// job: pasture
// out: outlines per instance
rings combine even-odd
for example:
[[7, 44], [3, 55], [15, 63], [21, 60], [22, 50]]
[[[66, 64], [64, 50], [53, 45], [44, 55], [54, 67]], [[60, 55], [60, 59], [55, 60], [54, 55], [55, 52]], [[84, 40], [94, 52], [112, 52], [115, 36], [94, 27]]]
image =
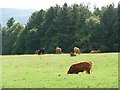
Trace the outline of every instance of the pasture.
[[[104, 53], [94, 54], [85, 53], [78, 55], [75, 57], [70, 57], [70, 55], [68, 54], [54, 54], [36, 55], [6, 55], [2, 56], [2, 87], [5, 88], [118, 88], [118, 53]], [[72, 74], [67, 74], [67, 72], [70, 66], [73, 64], [82, 61], [90, 61], [93, 63], [92, 72], [91, 74], [86, 74], [85, 72], [71, 75]]]

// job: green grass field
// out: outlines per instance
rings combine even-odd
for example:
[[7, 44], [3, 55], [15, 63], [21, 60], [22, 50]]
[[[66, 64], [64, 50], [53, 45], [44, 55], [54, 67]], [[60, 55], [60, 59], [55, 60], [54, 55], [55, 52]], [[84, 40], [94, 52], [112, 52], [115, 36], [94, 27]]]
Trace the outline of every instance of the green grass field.
[[[70, 57], [69, 54], [60, 54], [62, 55], [57, 54], [53, 54], [37, 55], [8, 55], [2, 56], [2, 87], [5, 88], [118, 88], [118, 53], [101, 53], [99, 54], [82, 54], [78, 55], [75, 57]], [[67, 75], [67, 72], [70, 66], [73, 64], [82, 61], [90, 61], [93, 63], [92, 72], [91, 74], [82, 73], [76, 74], [70, 75], [72, 74]]]

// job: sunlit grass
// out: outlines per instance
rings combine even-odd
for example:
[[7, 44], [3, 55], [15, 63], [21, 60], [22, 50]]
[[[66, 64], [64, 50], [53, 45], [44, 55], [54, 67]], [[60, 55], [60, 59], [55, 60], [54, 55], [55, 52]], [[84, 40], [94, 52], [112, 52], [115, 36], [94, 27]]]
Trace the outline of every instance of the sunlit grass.
[[[4, 56], [2, 57], [3, 61], [2, 65], [3, 71], [3, 79], [2, 81], [3, 87], [8, 88], [117, 88], [118, 86], [118, 53], [101, 53], [99, 54], [82, 54], [78, 55], [75, 57], [70, 57], [69, 54], [60, 54], [62, 55], [55, 54], [35, 55], [14, 55]], [[91, 61], [93, 64], [92, 72], [91, 74], [81, 73], [74, 75], [67, 75], [67, 72], [70, 66], [74, 63], [80, 62], [82, 61]]]

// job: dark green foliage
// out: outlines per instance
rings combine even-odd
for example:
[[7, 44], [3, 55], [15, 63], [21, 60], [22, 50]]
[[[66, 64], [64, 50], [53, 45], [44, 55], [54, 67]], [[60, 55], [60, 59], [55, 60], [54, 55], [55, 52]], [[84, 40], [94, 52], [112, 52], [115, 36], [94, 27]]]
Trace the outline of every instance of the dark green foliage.
[[[2, 42], [2, 50], [3, 52], [1, 53], [6, 54], [17, 54], [16, 48], [17, 46], [16, 47], [17, 43], [16, 43], [19, 38], [19, 34], [22, 29], [24, 29], [23, 25], [22, 25], [18, 23], [17, 23], [15, 24], [9, 28], [5, 28], [8, 30], [2, 30], [2, 37], [3, 35]], [[4, 27], [3, 29], [5, 29]]]
[[[118, 35], [117, 33], [118, 37], [117, 36], [118, 40], [118, 43], [117, 44], [119, 52], [120, 50], [120, 2], [119, 0], [118, 7], [118, 11], [117, 9], [118, 15], [118, 23], [116, 27], [118, 28], [116, 28], [118, 31]], [[119, 43], [119, 47], [118, 45]]]
[[38, 47], [39, 49], [38, 45], [39, 41], [38, 43], [39, 40], [37, 36], [37, 29], [36, 28], [32, 28], [34, 29], [29, 29], [31, 30], [27, 31], [26, 35], [24, 39], [25, 39], [25, 53], [34, 53], [34, 52]]
[[13, 17], [11, 17], [8, 21], [7, 23], [6, 23], [9, 28], [12, 26], [15, 21]]
[[99, 49], [103, 52], [107, 52], [118, 51], [118, 30], [120, 22], [119, 23], [120, 16], [118, 16], [120, 11], [119, 4], [117, 9], [116, 7], [115, 9], [114, 4], [111, 4], [107, 6], [100, 9], [97, 7], [95, 7], [93, 12], [89, 10], [89, 6], [87, 5], [81, 4], [79, 5], [75, 4], [71, 6], [68, 6], [66, 2], [61, 8], [59, 5], [54, 6], [56, 7], [51, 7], [45, 11], [46, 10], [42, 10], [34, 12], [29, 19], [29, 20], [25, 28], [22, 25], [18, 24], [14, 24], [10, 26], [7, 26], [10, 28], [4, 27], [2, 31], [3, 33], [3, 54], [32, 54], [34, 53], [36, 49], [43, 48], [43, 46], [46, 50], [46, 53], [55, 53], [55, 48], [57, 47], [61, 47], [64, 53], [68, 53], [72, 51], [75, 46], [79, 47], [82, 52], [89, 52], [93, 49]]
[[117, 39], [118, 34], [116, 33], [118, 33], [116, 24], [117, 22], [118, 17], [117, 19], [118, 15], [117, 17], [117, 10], [118, 9], [114, 8], [114, 4], [111, 4], [105, 8], [108, 8], [103, 12], [103, 16], [101, 17], [101, 21], [103, 24], [104, 25], [102, 29], [103, 29], [103, 33], [102, 31], [103, 35], [103, 38], [102, 45], [103, 43], [106, 48], [105, 47], [104, 51], [116, 51], [117, 50], [117, 46], [115, 44], [119, 43], [118, 42], [118, 37]]
[[1, 22], [0, 25], [0, 56], [2, 53], [2, 31]]

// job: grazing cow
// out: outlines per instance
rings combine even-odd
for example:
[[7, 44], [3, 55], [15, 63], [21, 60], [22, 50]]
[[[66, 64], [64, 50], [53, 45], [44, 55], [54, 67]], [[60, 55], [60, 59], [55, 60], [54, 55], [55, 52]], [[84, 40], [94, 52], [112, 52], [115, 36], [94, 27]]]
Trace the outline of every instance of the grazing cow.
[[74, 47], [74, 53], [79, 54], [80, 54], [80, 49], [78, 47]]
[[58, 47], [56, 47], [56, 54], [61, 54], [62, 53], [62, 49]]
[[102, 51], [98, 50], [93, 50], [89, 53], [100, 53]]
[[45, 48], [41, 48], [40, 51], [41, 54], [45, 54]]
[[36, 52], [34, 53], [39, 55], [40, 54], [40, 50], [39, 49], [35, 51]]
[[72, 57], [77, 55], [73, 52], [71, 52], [70, 55]]
[[45, 48], [42, 48], [37, 50], [36, 49], [35, 54], [41, 55], [39, 54], [45, 54]]
[[90, 74], [90, 71], [92, 67], [92, 63], [89, 61], [87, 62], [82, 62], [75, 64], [74, 64], [71, 66], [70, 67], [67, 73], [68, 74], [78, 74], [80, 72], [84, 72], [85, 70], [87, 74]]

